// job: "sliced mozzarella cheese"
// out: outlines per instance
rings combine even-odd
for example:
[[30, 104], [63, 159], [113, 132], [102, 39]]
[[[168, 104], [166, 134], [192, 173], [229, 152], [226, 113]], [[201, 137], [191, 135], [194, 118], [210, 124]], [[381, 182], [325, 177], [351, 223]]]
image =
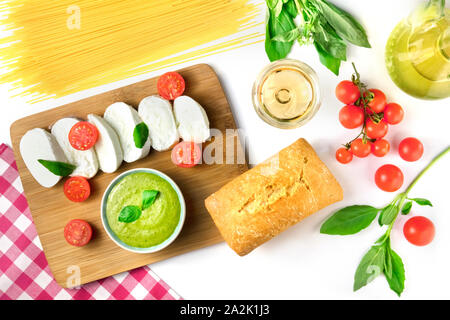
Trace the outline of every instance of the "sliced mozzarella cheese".
[[141, 159], [148, 155], [151, 147], [150, 139], [147, 140], [143, 148], [137, 148], [135, 145], [133, 134], [136, 125], [143, 122], [138, 113], [134, 108], [122, 102], [118, 102], [113, 104], [106, 109], [104, 116], [104, 118], [111, 126], [115, 130], [119, 137], [123, 152], [124, 160], [129, 163]]
[[52, 133], [55, 137], [69, 162], [77, 166], [71, 176], [82, 176], [88, 178], [95, 176], [99, 169], [98, 160], [94, 148], [88, 150], [82, 151], [74, 149], [71, 145], [68, 138], [71, 128], [81, 120], [73, 118], [63, 118], [54, 123], [51, 130]]
[[163, 151], [167, 150], [177, 142], [179, 141], [179, 136], [175, 120], [170, 102], [158, 96], [151, 96], [143, 99], [139, 105], [138, 112], [144, 122], [145, 122], [149, 129], [149, 133], [153, 148], [158, 151]]
[[60, 182], [61, 177], [54, 174], [37, 161], [41, 159], [43, 160], [63, 162], [67, 163], [68, 161], [62, 150], [58, 144], [56, 138], [44, 129], [37, 128], [29, 131], [21, 138], [20, 145], [20, 152], [26, 166], [36, 181], [44, 187], [49, 188]]
[[123, 154], [119, 139], [117, 134], [111, 126], [101, 117], [97, 115], [93, 114], [89, 114], [88, 117], [89, 122], [95, 125], [99, 132], [99, 137], [95, 145], [95, 149], [99, 163], [99, 167], [103, 172], [110, 173], [115, 172], [121, 164], [123, 160]]
[[193, 99], [187, 96], [180, 96], [174, 100], [174, 112], [177, 123], [180, 136], [186, 141], [192, 141], [196, 143], [204, 143], [210, 136], [209, 121], [205, 111], [201, 105]]

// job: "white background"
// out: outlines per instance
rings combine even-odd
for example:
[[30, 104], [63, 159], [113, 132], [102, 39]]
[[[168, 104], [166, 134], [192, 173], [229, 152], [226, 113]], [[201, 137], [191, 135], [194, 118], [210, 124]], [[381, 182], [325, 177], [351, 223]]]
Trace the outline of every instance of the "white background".
[[[334, 96], [334, 88], [340, 80], [350, 78], [352, 71], [350, 63], [345, 63], [338, 78], [321, 65], [312, 47], [295, 48], [290, 57], [304, 61], [314, 68], [318, 74], [323, 95], [323, 105], [313, 120], [304, 127], [289, 131], [272, 128], [261, 121], [254, 112], [251, 101], [251, 86], [259, 71], [268, 63], [262, 43], [219, 54], [180, 66], [203, 62], [212, 65], [218, 74], [226, 91], [238, 126], [244, 129], [248, 137], [248, 148], [252, 162], [259, 162], [301, 137], [309, 141], [343, 186], [344, 200], [313, 215], [245, 257], [239, 257], [223, 243], [151, 265], [152, 269], [184, 298], [189, 299], [384, 299], [397, 299], [397, 295], [390, 290], [383, 276], [356, 293], [352, 292], [353, 276], [359, 261], [372, 244], [385, 231], [376, 224], [356, 235], [344, 237], [321, 235], [319, 229], [322, 222], [336, 209], [353, 204], [369, 204], [381, 207], [391, 201], [395, 195], [378, 190], [373, 181], [374, 173], [379, 166], [388, 163], [399, 165], [405, 176], [405, 187], [434, 156], [449, 145], [449, 126], [450, 110], [449, 99], [434, 102], [418, 100], [407, 95], [395, 86], [388, 76], [384, 63], [384, 47], [390, 32], [399, 21], [421, 2], [417, 0], [346, 0], [332, 0], [338, 5], [347, 10], [360, 20], [367, 29], [372, 49], [349, 47], [348, 61], [355, 62], [365, 82], [371, 87], [382, 89], [390, 100], [402, 104], [407, 114], [401, 125], [391, 126], [387, 137], [393, 146], [390, 155], [384, 158], [357, 159], [345, 166], [337, 163], [333, 155], [339, 145], [351, 139], [357, 132], [344, 129], [338, 122], [338, 113], [341, 105]], [[411, 196], [428, 198], [433, 202], [434, 208], [413, 206], [412, 215], [425, 215], [433, 221], [437, 229], [435, 241], [427, 247], [414, 247], [403, 238], [402, 227], [407, 218], [399, 217], [392, 233], [392, 246], [403, 259], [406, 269], [406, 288], [401, 298], [415, 299], [449, 298], [450, 242], [449, 177], [450, 155], [431, 170], [412, 191]], [[160, 71], [91, 90], [60, 99], [32, 105], [8, 98], [4, 89], [1, 93], [0, 142], [10, 143], [9, 128], [12, 122], [27, 115], [160, 74], [166, 70]], [[397, 143], [406, 136], [415, 136], [425, 144], [425, 154], [419, 162], [407, 163], [397, 155]], [[262, 24], [259, 32], [265, 32]]]

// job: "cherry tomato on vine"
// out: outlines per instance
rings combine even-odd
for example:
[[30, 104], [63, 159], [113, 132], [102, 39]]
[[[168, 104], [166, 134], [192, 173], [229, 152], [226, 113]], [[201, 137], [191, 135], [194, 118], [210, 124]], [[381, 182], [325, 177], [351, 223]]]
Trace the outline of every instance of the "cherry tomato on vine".
[[336, 152], [336, 157], [337, 161], [343, 164], [346, 164], [352, 161], [353, 157], [353, 155], [350, 151], [343, 147], [340, 147]]
[[384, 110], [384, 120], [389, 124], [394, 125], [399, 123], [403, 120], [404, 114], [404, 112], [401, 106], [396, 103], [391, 103], [387, 104]]
[[383, 112], [386, 106], [386, 97], [384, 93], [380, 90], [376, 89], [370, 89], [369, 91], [374, 95], [372, 100], [367, 105], [371, 108], [367, 110], [370, 113], [374, 112], [377, 113]]
[[351, 143], [351, 152], [356, 156], [362, 158], [366, 157], [370, 154], [371, 150], [371, 146], [370, 142], [366, 141], [364, 144], [364, 141], [361, 139], [363, 138], [358, 138]]
[[360, 93], [359, 89], [353, 82], [348, 80], [344, 80], [338, 84], [335, 91], [337, 99], [345, 104], [352, 104], [356, 102], [360, 97]]
[[416, 161], [422, 157], [424, 150], [423, 145], [418, 139], [411, 137], [407, 138], [406, 138], [400, 142], [399, 147], [399, 154], [402, 159], [409, 162]]
[[346, 105], [340, 110], [339, 115], [339, 120], [342, 125], [346, 128], [349, 129], [353, 129], [358, 127], [362, 125], [364, 121], [364, 114], [363, 110], [359, 107], [352, 105]]
[[384, 121], [382, 120], [378, 123], [373, 122], [370, 118], [366, 122], [366, 126], [365, 130], [368, 137], [372, 139], [377, 139], [382, 138], [387, 134], [388, 130], [388, 124]]
[[384, 139], [380, 139], [372, 143], [372, 154], [373, 154], [378, 157], [383, 157], [388, 153], [390, 149], [390, 145], [388, 141]]
[[382, 166], [376, 171], [375, 176], [375, 182], [378, 187], [382, 190], [388, 192], [393, 192], [398, 190], [403, 185], [404, 177], [402, 171], [395, 165], [388, 164]]
[[403, 228], [403, 232], [406, 239], [411, 243], [417, 246], [423, 246], [427, 245], [433, 241], [435, 234], [435, 227], [433, 223], [428, 218], [421, 216], [416, 216], [409, 219], [405, 224]]

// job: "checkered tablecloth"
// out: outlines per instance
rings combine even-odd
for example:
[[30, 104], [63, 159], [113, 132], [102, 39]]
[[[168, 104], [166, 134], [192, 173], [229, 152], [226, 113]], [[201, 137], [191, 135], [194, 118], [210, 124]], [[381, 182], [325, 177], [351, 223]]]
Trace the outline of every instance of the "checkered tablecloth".
[[131, 299], [180, 299], [179, 295], [147, 267], [143, 267], [84, 285], [78, 289], [64, 289], [57, 284], [51, 273], [33, 222], [18, 173], [12, 150], [3, 143], [0, 147], [0, 300], [33, 299]]

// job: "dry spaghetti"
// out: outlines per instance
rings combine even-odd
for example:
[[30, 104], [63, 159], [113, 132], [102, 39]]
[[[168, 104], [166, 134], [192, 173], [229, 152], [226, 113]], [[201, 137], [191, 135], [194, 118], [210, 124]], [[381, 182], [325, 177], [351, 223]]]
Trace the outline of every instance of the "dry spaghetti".
[[262, 8], [248, 0], [76, 0], [42, 0], [38, 1], [20, 0], [0, 1], [0, 14], [2, 32], [6, 34], [0, 41], [0, 62], [3, 73], [0, 77], [0, 84], [8, 83], [16, 94], [25, 96], [34, 102], [51, 97], [58, 97], [158, 69], [164, 67], [262, 40], [262, 33], [250, 30], [261, 23], [255, 19]]

